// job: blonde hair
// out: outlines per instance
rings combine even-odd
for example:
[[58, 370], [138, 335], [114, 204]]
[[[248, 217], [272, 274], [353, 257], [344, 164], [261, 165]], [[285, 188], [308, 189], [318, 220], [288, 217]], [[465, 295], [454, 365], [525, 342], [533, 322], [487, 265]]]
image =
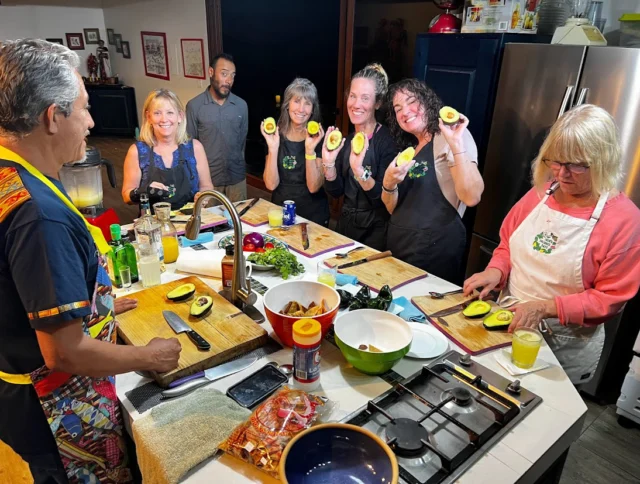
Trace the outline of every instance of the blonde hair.
[[599, 196], [602, 192], [614, 189], [621, 175], [621, 149], [616, 125], [611, 115], [603, 109], [595, 105], [586, 104], [577, 107], [563, 114], [554, 124], [544, 142], [532, 167], [533, 184], [540, 191], [544, 191], [544, 185], [553, 179], [551, 169], [545, 166], [544, 159], [566, 163], [578, 163], [588, 165], [591, 178], [592, 191], [594, 195]]
[[300, 97], [309, 101], [312, 105], [312, 112], [309, 121], [321, 122], [319, 102], [317, 89], [313, 83], [307, 79], [303, 78], [295, 78], [293, 82], [287, 87], [284, 93], [284, 97], [278, 122], [278, 126], [280, 134], [285, 136], [288, 134], [291, 124], [289, 113], [289, 105], [294, 98]]
[[183, 120], [178, 125], [176, 133], [176, 143], [179, 145], [185, 143], [190, 139], [187, 133], [186, 119], [184, 119], [185, 111], [184, 106], [175, 93], [166, 89], [156, 89], [151, 92], [146, 99], [143, 108], [143, 121], [139, 136], [139, 140], [150, 146], [155, 146], [157, 142], [152, 126], [147, 117], [148, 112], [152, 109], [158, 100], [165, 100], [171, 103], [176, 111], [182, 114]]
[[387, 73], [381, 65], [377, 63], [369, 64], [359, 71], [352, 77], [352, 81], [358, 78], [368, 79], [374, 81], [375, 91], [375, 102], [377, 103], [382, 102], [387, 92], [389, 83]]

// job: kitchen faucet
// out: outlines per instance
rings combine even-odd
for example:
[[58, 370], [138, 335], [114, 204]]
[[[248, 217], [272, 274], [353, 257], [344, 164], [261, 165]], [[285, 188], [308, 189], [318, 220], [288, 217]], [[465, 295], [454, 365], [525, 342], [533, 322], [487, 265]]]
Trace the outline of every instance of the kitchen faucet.
[[214, 190], [202, 191], [195, 205], [193, 213], [186, 225], [185, 234], [188, 239], [195, 240], [199, 235], [201, 224], [201, 219], [200, 215], [204, 202], [209, 198], [214, 198], [221, 202], [229, 213], [232, 221], [234, 232], [234, 265], [231, 291], [225, 288], [221, 293], [223, 296], [255, 321], [259, 323], [264, 322], [264, 316], [252, 305], [257, 301], [257, 297], [255, 293], [251, 291], [250, 282], [246, 276], [246, 264], [242, 250], [242, 228], [240, 218], [235, 208], [228, 198], [220, 192]]

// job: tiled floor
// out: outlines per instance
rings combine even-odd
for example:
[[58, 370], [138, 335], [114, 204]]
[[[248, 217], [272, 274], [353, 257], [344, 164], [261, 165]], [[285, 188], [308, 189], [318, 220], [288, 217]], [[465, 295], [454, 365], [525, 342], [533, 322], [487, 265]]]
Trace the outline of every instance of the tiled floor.
[[[638, 428], [626, 429], [618, 425], [614, 406], [602, 406], [587, 400], [588, 411], [581, 437], [571, 448], [561, 480], [561, 484], [597, 484], [640, 483], [640, 432]], [[114, 189], [109, 186], [107, 177], [103, 176], [104, 194], [104, 205], [115, 209], [123, 224], [130, 222], [138, 215], [136, 206], [125, 206], [120, 194], [124, 157], [133, 141], [129, 139], [116, 138], [90, 137], [89, 143], [99, 148], [103, 158], [109, 159], [115, 166], [119, 189]], [[270, 194], [248, 186], [248, 198], [259, 197], [270, 199]]]

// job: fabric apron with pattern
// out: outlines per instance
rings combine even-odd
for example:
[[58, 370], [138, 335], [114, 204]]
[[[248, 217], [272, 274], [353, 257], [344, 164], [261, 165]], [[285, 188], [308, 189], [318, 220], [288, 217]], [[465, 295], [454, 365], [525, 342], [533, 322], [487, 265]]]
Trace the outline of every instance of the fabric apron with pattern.
[[[507, 286], [502, 292], [499, 301], [500, 305], [507, 307], [517, 303], [552, 299], [556, 297], [579, 293], [585, 290], [582, 275], [583, 260], [587, 244], [609, 196], [609, 191], [601, 195], [589, 220], [577, 218], [552, 209], [545, 203], [558, 186], [556, 185], [547, 190], [546, 195], [513, 233], [509, 240], [512, 267]], [[545, 333], [544, 337], [573, 384], [587, 383], [593, 377], [603, 349], [605, 335], [602, 323], [596, 326], [560, 325], [558, 318], [545, 319], [553, 334]]]
[[[343, 165], [343, 171], [342, 175], [344, 182], [345, 199], [337, 225], [336, 231], [350, 238], [382, 252], [386, 248], [387, 228], [387, 217], [383, 216], [387, 209], [381, 206], [379, 211], [372, 207], [359, 182], [355, 180], [349, 161], [349, 156], [345, 153]], [[373, 134], [369, 139], [369, 146], [363, 162], [363, 167], [368, 167], [371, 171], [371, 176], [374, 180], [377, 176], [383, 177], [384, 173], [376, 173], [377, 167], [375, 161], [376, 155], [374, 145], [371, 141], [382, 125], [377, 124]]]
[[178, 164], [169, 168], [161, 169], [156, 166], [153, 147], [149, 148], [149, 165], [147, 171], [143, 177], [140, 184], [140, 190], [146, 192], [149, 186], [153, 182], [159, 182], [169, 187], [173, 185], [175, 189], [175, 194], [165, 201], [171, 203], [172, 210], [177, 210], [189, 202], [193, 201], [195, 195], [192, 191], [190, 182], [195, 176], [190, 165], [185, 159], [183, 145], [178, 145], [179, 159]]

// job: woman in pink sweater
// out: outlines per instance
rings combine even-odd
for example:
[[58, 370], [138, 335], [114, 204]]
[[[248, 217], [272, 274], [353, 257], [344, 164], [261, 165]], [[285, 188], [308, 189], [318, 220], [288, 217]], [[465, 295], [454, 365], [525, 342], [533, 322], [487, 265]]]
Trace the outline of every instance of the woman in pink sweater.
[[626, 196], [615, 188], [620, 176], [621, 154], [616, 127], [611, 116], [601, 108], [591, 105], [583, 105], [564, 114], [553, 126], [533, 164], [533, 187], [510, 211], [503, 223], [500, 232], [501, 241], [485, 271], [475, 274], [464, 282], [465, 295], [481, 287], [481, 298], [497, 287], [503, 288], [499, 301], [502, 306], [510, 306], [515, 315], [508, 331], [521, 327], [536, 328], [544, 318], [551, 330], [544, 337], [574, 385], [585, 383], [592, 378], [600, 357], [604, 342], [604, 329], [601, 324], [620, 312], [626, 301], [634, 297], [640, 284], [640, 211]]

